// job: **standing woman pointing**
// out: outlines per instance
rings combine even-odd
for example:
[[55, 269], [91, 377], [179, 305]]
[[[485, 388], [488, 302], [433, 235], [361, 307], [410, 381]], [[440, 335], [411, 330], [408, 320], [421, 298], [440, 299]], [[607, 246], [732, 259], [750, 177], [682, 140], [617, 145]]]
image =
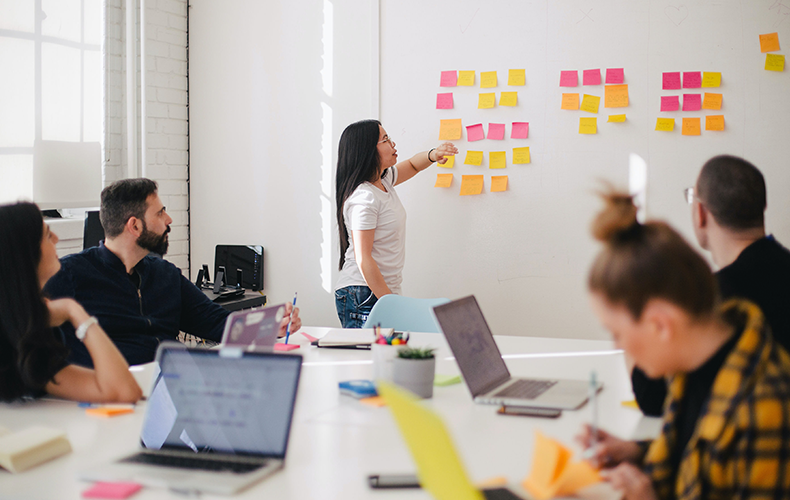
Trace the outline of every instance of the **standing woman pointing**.
[[384, 295], [401, 292], [402, 272], [405, 256], [405, 239], [406, 211], [393, 187], [406, 181], [435, 162], [445, 164], [447, 155], [454, 155], [458, 152], [452, 143], [445, 143], [429, 151], [420, 152], [408, 160], [398, 163], [395, 143], [377, 120], [364, 120], [349, 125], [342, 134], [339, 145], [336, 179], [336, 198], [340, 248], [339, 277], [335, 289], [336, 308], [343, 328], [361, 328], [376, 301]]

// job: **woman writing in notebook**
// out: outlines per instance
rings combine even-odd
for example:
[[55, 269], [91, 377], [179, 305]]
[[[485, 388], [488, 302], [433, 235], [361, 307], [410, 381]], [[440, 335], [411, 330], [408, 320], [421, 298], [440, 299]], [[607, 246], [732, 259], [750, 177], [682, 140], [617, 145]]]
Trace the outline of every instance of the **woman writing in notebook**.
[[405, 255], [405, 233], [406, 213], [393, 187], [410, 179], [436, 162], [444, 164], [449, 156], [457, 154], [457, 149], [450, 143], [444, 143], [430, 150], [418, 153], [408, 160], [399, 163], [395, 143], [377, 120], [366, 120], [350, 124], [342, 134], [339, 145], [336, 179], [336, 200], [340, 247], [340, 274], [335, 288], [336, 308], [343, 328], [361, 328], [376, 301], [384, 295], [400, 293]]
[[[38, 396], [46, 393], [67, 399], [91, 402], [136, 402], [142, 394], [123, 357], [93, 317], [89, 316], [79, 304], [71, 299], [48, 300], [42, 294], [43, 285], [61, 268], [55, 248], [58, 238], [44, 222], [37, 206], [30, 202], [0, 206], [0, 318], [0, 401], [11, 401], [28, 396]], [[67, 321], [72, 323], [90, 353], [95, 369], [66, 364], [67, 351], [57, 327]]]
[[790, 357], [772, 338], [759, 308], [751, 303], [734, 299], [719, 306], [715, 280], [706, 262], [669, 225], [659, 222], [638, 223], [635, 208], [629, 195], [613, 193], [604, 197], [607, 205], [593, 224], [593, 235], [605, 245], [592, 266], [588, 282], [594, 312], [605, 327], [610, 330], [618, 347], [623, 349], [651, 377], [669, 377], [670, 383], [661, 436], [651, 442], [624, 441], [587, 425], [579, 438], [596, 464], [610, 469], [605, 474], [613, 486], [625, 492], [625, 499], [676, 499], [789, 498], [787, 481], [790, 476]]

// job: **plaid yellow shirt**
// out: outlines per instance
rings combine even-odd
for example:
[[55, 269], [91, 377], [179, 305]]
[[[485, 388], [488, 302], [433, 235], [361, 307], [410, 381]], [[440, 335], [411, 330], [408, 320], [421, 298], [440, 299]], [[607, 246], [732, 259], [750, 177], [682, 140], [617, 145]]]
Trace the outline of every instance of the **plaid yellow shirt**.
[[764, 324], [764, 318], [759, 308], [750, 302], [731, 300], [721, 307], [727, 317], [737, 316], [743, 328], [740, 338], [715, 377], [709, 400], [702, 408], [695, 430], [683, 453], [676, 478], [672, 477], [671, 453], [677, 438], [676, 419], [685, 388], [685, 374], [676, 375], [671, 382], [665, 409], [662, 434], [651, 443], [644, 458], [643, 469], [650, 476], [659, 498], [684, 500], [701, 499], [769, 499], [790, 498], [790, 355], [774, 341]]

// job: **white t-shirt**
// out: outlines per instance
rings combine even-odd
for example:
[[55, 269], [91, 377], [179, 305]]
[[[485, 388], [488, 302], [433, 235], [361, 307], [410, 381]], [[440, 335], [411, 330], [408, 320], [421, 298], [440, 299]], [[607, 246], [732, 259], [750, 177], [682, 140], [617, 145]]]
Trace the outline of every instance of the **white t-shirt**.
[[375, 229], [372, 256], [391, 291], [396, 294], [401, 294], [402, 273], [405, 257], [405, 240], [406, 212], [394, 188], [398, 173], [396, 168], [392, 167], [387, 170], [382, 182], [386, 193], [367, 181], [357, 187], [345, 202], [343, 208], [343, 216], [349, 236], [349, 245], [345, 255], [345, 261], [337, 282], [335, 290], [350, 286], [367, 285], [355, 258], [352, 231]]

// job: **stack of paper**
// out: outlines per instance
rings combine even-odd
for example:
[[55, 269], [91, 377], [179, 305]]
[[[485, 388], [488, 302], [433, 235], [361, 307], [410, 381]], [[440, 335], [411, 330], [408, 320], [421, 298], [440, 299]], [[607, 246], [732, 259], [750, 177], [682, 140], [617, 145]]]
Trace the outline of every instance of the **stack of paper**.
[[64, 431], [45, 427], [32, 427], [12, 434], [6, 429], [0, 427], [0, 466], [11, 472], [20, 472], [62, 455], [69, 453], [72, 449]]

